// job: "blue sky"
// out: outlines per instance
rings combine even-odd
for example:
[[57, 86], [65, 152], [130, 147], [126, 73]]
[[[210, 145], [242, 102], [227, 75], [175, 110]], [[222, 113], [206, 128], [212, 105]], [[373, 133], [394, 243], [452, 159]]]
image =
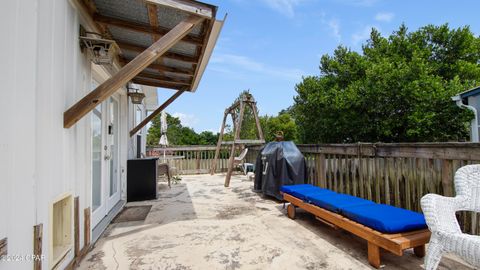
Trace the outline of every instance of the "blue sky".
[[[459, 0], [453, 1], [439, 0], [270, 0], [204, 0], [219, 7], [218, 19], [228, 12], [228, 17], [212, 57], [197, 92], [185, 94], [167, 108], [167, 112], [181, 118], [183, 124], [192, 127], [198, 132], [205, 130], [218, 131], [222, 120], [224, 109], [229, 106], [242, 90], [250, 89], [256, 99], [261, 115], [275, 115], [281, 110], [293, 104], [294, 88], [303, 76], [319, 74], [319, 61], [322, 54], [331, 54], [336, 47], [341, 44], [357, 51], [361, 51], [361, 44], [368, 39], [371, 27], [375, 27], [384, 35], [388, 35], [404, 22], [410, 30], [415, 30], [424, 25], [449, 23], [451, 27], [470, 25], [472, 31], [478, 35], [480, 31], [480, 23], [478, 18], [480, 3], [476, 0]], [[170, 90], [159, 89], [159, 104], [174, 93]]]

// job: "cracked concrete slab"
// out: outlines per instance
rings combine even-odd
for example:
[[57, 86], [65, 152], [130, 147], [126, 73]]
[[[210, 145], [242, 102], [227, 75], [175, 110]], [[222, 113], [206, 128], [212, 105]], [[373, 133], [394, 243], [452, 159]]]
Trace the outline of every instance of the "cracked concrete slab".
[[[229, 188], [223, 188], [224, 175], [198, 175], [194, 176], [184, 176], [182, 181], [169, 189], [162, 186], [157, 200], [131, 203], [127, 206], [142, 205], [153, 205], [145, 221], [115, 223], [110, 225], [92, 250], [80, 264], [79, 269], [272, 269], [372, 269], [367, 262], [367, 246], [365, 241], [343, 231], [337, 231], [319, 222], [310, 214], [298, 210], [296, 220], [287, 219], [282, 203], [258, 195], [252, 192], [253, 183], [244, 176], [238, 175], [233, 177]], [[386, 269], [423, 269], [423, 260], [415, 257], [411, 251], [400, 257], [384, 252], [381, 256]], [[470, 269], [458, 262], [447, 258], [443, 260], [439, 269]]]

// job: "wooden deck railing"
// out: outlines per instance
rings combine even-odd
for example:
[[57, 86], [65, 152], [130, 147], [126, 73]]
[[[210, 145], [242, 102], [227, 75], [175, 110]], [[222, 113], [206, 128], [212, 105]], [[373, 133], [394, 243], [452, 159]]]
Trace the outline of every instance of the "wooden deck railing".
[[[182, 174], [204, 174], [209, 173], [214, 159], [216, 146], [180, 146], [176, 147], [170, 147], [166, 148], [156, 147], [151, 147], [147, 148], [147, 156], [155, 156], [160, 158], [161, 163], [163, 159], [163, 153], [165, 149], [168, 164], [172, 167], [176, 168], [177, 173]], [[227, 162], [229, 158], [231, 146], [222, 146], [216, 168], [217, 172], [227, 172]]]
[[[416, 211], [421, 211], [420, 204], [421, 197], [428, 193], [434, 193], [449, 196], [455, 195], [453, 177], [457, 169], [465, 165], [480, 163], [480, 144], [464, 143], [374, 144], [363, 143], [357, 144], [299, 145], [298, 146], [306, 158], [309, 182], [316, 185], [378, 202], [392, 205]], [[215, 146], [183, 146], [165, 148], [166, 152], [169, 157], [168, 163], [181, 174], [198, 174], [209, 173], [215, 155]], [[472, 213], [459, 213], [459, 219], [465, 231], [474, 234], [480, 234], [480, 216]], [[225, 145], [221, 150], [220, 157], [217, 161], [217, 172], [226, 172], [229, 155], [229, 146]], [[247, 162], [254, 163], [259, 152], [260, 146], [249, 147], [249, 151], [246, 158]], [[163, 148], [148, 148], [147, 156], [154, 156], [163, 157]]]
[[[480, 163], [480, 144], [466, 143], [436, 143], [396, 144], [362, 144], [298, 145], [306, 159], [308, 171], [308, 181], [316, 185], [378, 202], [392, 205], [421, 212], [420, 203], [421, 197], [428, 193], [435, 193], [447, 196], [455, 195], [453, 177], [457, 169], [465, 165]], [[480, 220], [479, 215], [470, 213], [459, 213], [458, 218], [466, 233], [480, 234]], [[249, 151], [249, 162], [253, 162], [260, 148], [256, 146]]]

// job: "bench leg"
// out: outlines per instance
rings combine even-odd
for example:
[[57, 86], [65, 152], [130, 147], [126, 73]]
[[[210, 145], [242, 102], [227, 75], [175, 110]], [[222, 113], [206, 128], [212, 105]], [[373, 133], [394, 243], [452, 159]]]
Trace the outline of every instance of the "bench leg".
[[287, 216], [291, 219], [295, 219], [296, 211], [295, 207], [294, 205], [290, 203], [287, 207]]
[[414, 254], [418, 257], [423, 258], [425, 255], [425, 245], [421, 245], [423, 246], [414, 247]]
[[378, 269], [380, 268], [380, 247], [372, 243], [368, 242], [368, 260], [370, 264], [374, 267]]

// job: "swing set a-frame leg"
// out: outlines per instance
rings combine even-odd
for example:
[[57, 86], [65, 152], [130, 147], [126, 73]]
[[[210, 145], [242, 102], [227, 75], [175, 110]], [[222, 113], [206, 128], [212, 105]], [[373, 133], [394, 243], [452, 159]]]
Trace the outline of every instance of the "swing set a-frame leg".
[[215, 174], [217, 163], [222, 143], [226, 121], [228, 115], [228, 111], [225, 111], [221, 128], [219, 136], [215, 153], [215, 156], [212, 164], [210, 173], [211, 175]]
[[245, 104], [242, 100], [242, 102], [240, 102], [240, 111], [239, 118], [236, 120], [238, 121], [236, 125], [234, 125], [235, 131], [234, 141], [233, 141], [229, 159], [228, 164], [228, 169], [226, 177], [224, 187], [229, 187], [231, 176], [233, 172], [234, 160], [236, 141], [238, 141], [240, 137], [240, 133], [242, 125], [243, 118], [244, 116]]

